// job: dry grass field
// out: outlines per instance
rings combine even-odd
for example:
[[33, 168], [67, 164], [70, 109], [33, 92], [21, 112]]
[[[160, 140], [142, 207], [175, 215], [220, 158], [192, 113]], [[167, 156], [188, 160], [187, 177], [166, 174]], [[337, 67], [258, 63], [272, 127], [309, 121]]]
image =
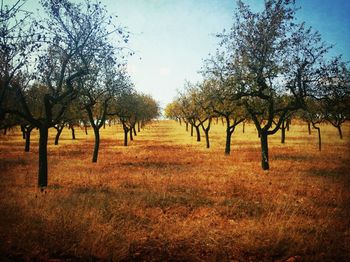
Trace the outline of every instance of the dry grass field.
[[102, 130], [100, 151], [98, 163], [91, 163], [93, 144], [92, 129], [87, 136], [82, 130], [77, 130], [77, 140], [71, 140], [69, 130], [64, 130], [58, 147], [53, 144], [55, 130], [51, 130], [49, 145], [49, 187], [42, 193], [36, 188], [37, 180], [38, 150], [37, 131], [33, 131], [31, 153], [24, 153], [24, 142], [18, 129], [0, 137], [0, 261], [287, 261], [350, 261], [350, 125], [344, 127], [344, 140], [339, 140], [336, 129], [330, 126], [322, 126], [323, 150], [318, 152], [316, 130], [309, 137], [306, 125], [293, 124], [290, 131], [286, 133], [286, 144], [280, 144], [280, 133], [270, 138], [270, 171], [262, 171], [260, 165], [260, 147], [255, 128], [247, 124], [245, 134], [239, 125], [233, 136], [231, 156], [224, 156], [224, 127], [220, 124], [213, 126], [210, 134], [212, 149], [206, 149], [204, 140], [199, 143], [185, 131], [184, 127], [172, 121], [157, 121], [146, 127], [127, 148], [121, 145], [123, 136], [120, 127], [112, 126]]

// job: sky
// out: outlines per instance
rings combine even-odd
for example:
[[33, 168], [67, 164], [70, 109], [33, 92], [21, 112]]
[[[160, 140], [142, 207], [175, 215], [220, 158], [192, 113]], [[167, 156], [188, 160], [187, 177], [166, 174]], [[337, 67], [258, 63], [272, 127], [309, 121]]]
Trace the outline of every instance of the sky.
[[[137, 57], [131, 58], [129, 62], [129, 71], [137, 89], [150, 94], [158, 100], [163, 107], [172, 100], [183, 87], [186, 79], [192, 82], [198, 81], [202, 78], [198, 73], [203, 63], [203, 59], [207, 58], [209, 53], [214, 52], [217, 46], [217, 40], [214, 35], [226, 28], [230, 28], [233, 22], [233, 14], [236, 1], [232, 0], [114, 0], [102, 1], [118, 13], [121, 23], [127, 26], [133, 34], [131, 38], [131, 46], [141, 58]], [[350, 0], [297, 0], [297, 5], [301, 7], [297, 14], [300, 19], [319, 31], [326, 42], [336, 45], [331, 55], [343, 54], [345, 59], [350, 60]], [[250, 4], [255, 11], [263, 7], [264, 0], [251, 0], [245, 2]]]
[[[203, 64], [203, 59], [207, 58], [209, 53], [214, 53], [217, 46], [215, 34], [221, 32], [224, 28], [229, 29], [232, 25], [236, 0], [100, 0], [112, 14], [118, 15], [120, 25], [127, 27], [131, 33], [129, 43], [132, 50], [137, 54], [129, 59], [128, 70], [135, 85], [135, 89], [141, 92], [152, 95], [160, 104], [163, 109], [177, 94], [183, 87], [186, 80], [193, 82], [200, 81], [201, 76], [198, 72]], [[332, 56], [342, 54], [345, 60], [350, 61], [350, 4], [350, 0], [296, 0], [297, 5], [302, 8], [297, 12], [297, 17], [320, 32], [324, 41], [335, 46], [331, 52]], [[246, 0], [245, 2], [251, 5], [254, 11], [262, 8], [264, 0]], [[37, 0], [28, 0], [25, 6], [31, 8], [37, 6]], [[4, 0], [10, 3], [15, 0]]]

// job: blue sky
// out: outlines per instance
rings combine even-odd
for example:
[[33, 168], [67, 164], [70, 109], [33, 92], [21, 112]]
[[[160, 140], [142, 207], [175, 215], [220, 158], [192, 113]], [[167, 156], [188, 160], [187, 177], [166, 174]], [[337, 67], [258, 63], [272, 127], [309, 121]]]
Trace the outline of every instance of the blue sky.
[[[99, 0], [108, 7], [111, 13], [118, 15], [120, 24], [127, 27], [133, 33], [130, 37], [130, 47], [138, 54], [130, 59], [128, 69], [137, 90], [150, 94], [164, 107], [168, 103], [176, 96], [177, 90], [182, 88], [185, 80], [194, 81], [200, 80], [200, 76], [197, 72], [201, 67], [203, 59], [207, 57], [210, 52], [214, 52], [217, 45], [217, 40], [213, 35], [231, 26], [233, 21], [232, 17], [236, 0]], [[350, 0], [296, 0], [297, 5], [301, 7], [297, 14], [298, 18], [319, 31], [326, 42], [335, 45], [330, 55], [343, 54], [344, 58], [350, 61], [350, 6]], [[264, 0], [246, 0], [256, 11], [263, 6]], [[25, 6], [33, 8], [39, 2], [35, 0], [28, 0]], [[5, 2], [14, 2], [14, 0], [5, 0]]]
[[[233, 21], [233, 12], [235, 8], [235, 0], [109, 0], [102, 1], [118, 14], [122, 24], [128, 26], [133, 34], [131, 38], [131, 46], [142, 59], [140, 61], [137, 56], [129, 60], [129, 70], [137, 89], [150, 94], [158, 100], [163, 107], [175, 97], [178, 89], [182, 88], [185, 80], [196, 81], [201, 78], [197, 72], [201, 69], [203, 59], [207, 57], [209, 52], [214, 52], [217, 45], [217, 40], [213, 35], [231, 26]], [[336, 45], [331, 55], [343, 54], [345, 59], [350, 60], [350, 0], [297, 0], [297, 5], [301, 7], [297, 14], [300, 19], [321, 32], [323, 39], [327, 42]], [[264, 0], [248, 0], [248, 2], [256, 11], [263, 6]]]

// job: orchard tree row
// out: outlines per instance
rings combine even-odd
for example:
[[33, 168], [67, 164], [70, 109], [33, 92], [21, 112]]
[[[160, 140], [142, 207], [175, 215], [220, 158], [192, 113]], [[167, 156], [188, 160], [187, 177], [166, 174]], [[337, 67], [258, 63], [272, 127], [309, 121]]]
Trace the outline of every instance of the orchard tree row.
[[131, 139], [142, 126], [159, 115], [159, 107], [156, 101], [150, 96], [137, 93], [134, 89], [126, 70], [127, 58], [135, 54], [128, 47], [129, 33], [125, 28], [117, 25], [117, 17], [111, 16], [101, 3], [88, 0], [78, 4], [69, 0], [54, 1], [50, 0], [40, 0], [44, 19], [34, 18], [32, 13], [24, 9], [23, 1], [18, 1], [11, 5], [6, 5], [1, 1], [0, 17], [1, 21], [0, 28], [0, 128], [5, 130], [10, 127], [20, 125], [25, 139], [25, 151], [29, 151], [31, 131], [35, 128], [39, 130], [39, 160], [38, 183], [39, 187], [46, 187], [48, 183], [47, 152], [48, 134], [49, 128], [55, 128], [57, 132], [55, 143], [58, 144], [60, 134], [66, 125], [71, 129], [73, 138], [75, 138], [74, 128], [78, 126], [91, 126], [94, 133], [95, 143], [92, 161], [97, 162], [100, 137], [100, 129], [106, 122], [117, 121], [122, 124], [125, 136], [123, 145], [127, 145], [129, 133]]
[[191, 130], [195, 129], [197, 134], [197, 141], [200, 141], [200, 129], [204, 131], [206, 139], [206, 144], [209, 149], [209, 132], [211, 124], [213, 118], [222, 118], [226, 124], [226, 141], [225, 154], [230, 154], [231, 137], [237, 125], [246, 121], [253, 122], [258, 132], [261, 143], [262, 167], [265, 170], [269, 169], [268, 137], [282, 130], [282, 142], [284, 142], [285, 130], [289, 124], [292, 117], [297, 117], [304, 120], [318, 130], [319, 138], [319, 148], [321, 149], [320, 123], [326, 121], [330, 123], [338, 129], [340, 137], [342, 139], [342, 124], [350, 118], [350, 71], [347, 63], [343, 61], [341, 56], [330, 58], [329, 51], [332, 47], [323, 42], [319, 33], [296, 18], [297, 9], [293, 0], [266, 0], [262, 12], [253, 12], [250, 7], [239, 0], [234, 16], [234, 22], [231, 28], [217, 35], [219, 43], [216, 53], [205, 60], [201, 72], [203, 76], [203, 81], [196, 83], [186, 83], [185, 90], [171, 103], [167, 105], [165, 112], [167, 117], [186, 123], [186, 128], [191, 124]]

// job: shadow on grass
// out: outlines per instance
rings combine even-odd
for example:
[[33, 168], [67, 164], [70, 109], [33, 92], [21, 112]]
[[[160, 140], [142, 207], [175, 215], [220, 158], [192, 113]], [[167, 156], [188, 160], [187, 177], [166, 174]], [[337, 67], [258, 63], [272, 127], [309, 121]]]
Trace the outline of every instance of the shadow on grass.
[[299, 161], [311, 161], [315, 159], [315, 158], [314, 154], [313, 156], [307, 155], [303, 155], [295, 153], [296, 154], [272, 154], [271, 156], [271, 160], [276, 160]]
[[3, 171], [5, 174], [5, 171], [9, 170], [12, 168], [20, 166], [24, 166], [28, 164], [29, 162], [29, 160], [18, 157], [14, 158], [0, 159], [0, 175]]
[[339, 167], [335, 169], [326, 169], [324, 168], [312, 169], [307, 172], [308, 175], [313, 176], [331, 178], [339, 178], [345, 176], [349, 177], [349, 181], [350, 180], [349, 173], [350, 175], [348, 167]]

